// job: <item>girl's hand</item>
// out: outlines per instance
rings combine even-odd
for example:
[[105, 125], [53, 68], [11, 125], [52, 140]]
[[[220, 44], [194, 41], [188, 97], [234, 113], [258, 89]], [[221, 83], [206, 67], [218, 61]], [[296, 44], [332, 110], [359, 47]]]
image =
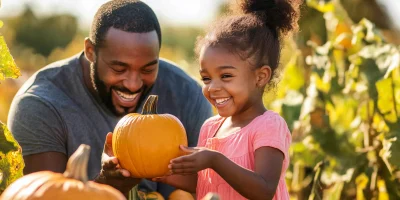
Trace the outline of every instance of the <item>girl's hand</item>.
[[190, 154], [183, 156], [179, 157], [171, 160], [169, 166], [168, 166], [172, 174], [188, 175], [197, 173], [199, 171], [204, 170], [202, 169], [212, 168], [213, 161], [216, 156], [219, 152], [202, 147], [186, 147], [182, 145], [180, 145], [180, 149], [185, 152]]

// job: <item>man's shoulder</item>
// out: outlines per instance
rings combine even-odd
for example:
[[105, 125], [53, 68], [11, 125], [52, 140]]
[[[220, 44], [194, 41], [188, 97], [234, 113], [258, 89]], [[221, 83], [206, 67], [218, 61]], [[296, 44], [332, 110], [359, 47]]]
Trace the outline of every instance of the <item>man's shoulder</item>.
[[52, 88], [56, 87], [56, 85], [68, 84], [68, 81], [76, 69], [76, 68], [78, 57], [76, 55], [71, 57], [51, 63], [44, 67], [40, 69], [28, 78], [18, 91], [17, 95], [21, 95], [25, 93], [32, 93], [41, 97], [40, 92], [44, 92], [48, 94], [52, 92]]

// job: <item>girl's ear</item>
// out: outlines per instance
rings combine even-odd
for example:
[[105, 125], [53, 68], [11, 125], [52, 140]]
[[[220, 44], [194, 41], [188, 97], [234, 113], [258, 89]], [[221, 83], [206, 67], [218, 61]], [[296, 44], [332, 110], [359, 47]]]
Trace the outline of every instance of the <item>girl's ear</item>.
[[88, 60], [92, 63], [95, 61], [95, 48], [93, 44], [89, 38], [87, 38], [89, 37], [85, 38], [84, 45], [84, 50], [85, 56], [87, 59]]
[[271, 66], [265, 65], [259, 68], [258, 67], [257, 74], [257, 79], [256, 83], [258, 87], [263, 87], [268, 84], [272, 76], [272, 71], [270, 67]]

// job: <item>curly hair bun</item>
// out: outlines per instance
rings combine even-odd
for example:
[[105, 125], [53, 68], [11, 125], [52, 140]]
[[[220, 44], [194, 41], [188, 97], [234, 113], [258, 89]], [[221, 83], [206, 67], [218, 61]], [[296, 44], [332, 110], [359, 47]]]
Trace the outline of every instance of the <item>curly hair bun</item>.
[[286, 34], [291, 31], [297, 29], [297, 23], [299, 15], [299, 5], [301, 4], [301, 0], [237, 0], [238, 4], [232, 6], [234, 12], [246, 14], [254, 14], [264, 22], [266, 26], [281, 32], [282, 34]]

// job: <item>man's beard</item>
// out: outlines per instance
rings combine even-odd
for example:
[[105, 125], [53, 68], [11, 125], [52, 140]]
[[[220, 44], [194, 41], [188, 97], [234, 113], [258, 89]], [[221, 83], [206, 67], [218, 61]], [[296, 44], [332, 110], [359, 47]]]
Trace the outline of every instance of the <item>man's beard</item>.
[[[109, 110], [117, 116], [123, 116], [129, 113], [130, 108], [132, 107], [123, 107], [124, 111], [123, 113], [119, 113], [116, 108], [113, 104], [112, 99], [112, 90], [120, 91], [126, 93], [131, 93], [133, 92], [124, 87], [115, 86], [111, 86], [108, 91], [104, 82], [99, 78], [98, 71], [98, 67], [97, 62], [94, 62], [90, 64], [90, 72], [91, 82], [101, 101]], [[135, 109], [136, 110], [137, 108], [144, 99], [146, 95], [150, 90], [147, 86], [143, 85], [143, 87], [135, 92], [135, 93], [139, 92], [143, 92], [142, 93], [138, 102]]]

